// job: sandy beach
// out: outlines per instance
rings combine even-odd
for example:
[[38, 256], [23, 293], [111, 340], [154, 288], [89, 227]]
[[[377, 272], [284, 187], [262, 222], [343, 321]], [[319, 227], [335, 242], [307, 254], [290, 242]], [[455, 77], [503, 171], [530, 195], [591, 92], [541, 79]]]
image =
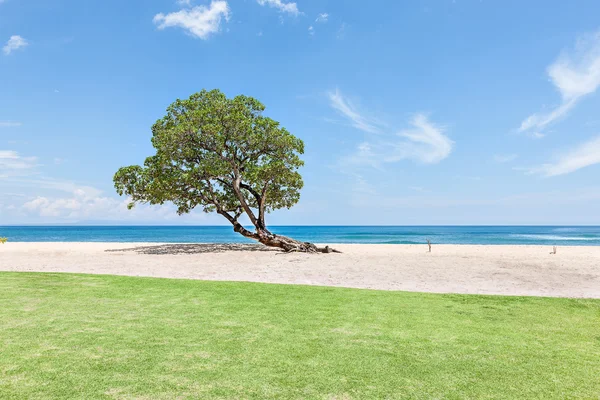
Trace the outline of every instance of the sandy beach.
[[285, 254], [258, 246], [232, 245], [119, 243], [10, 243], [0, 246], [0, 271], [63, 272], [212, 280], [261, 282], [427, 292], [600, 298], [600, 247], [560, 247], [557, 254], [550, 254], [551, 248], [544, 246], [504, 246], [434, 245], [432, 254], [426, 251], [426, 246], [408, 245], [335, 245], [344, 254]]

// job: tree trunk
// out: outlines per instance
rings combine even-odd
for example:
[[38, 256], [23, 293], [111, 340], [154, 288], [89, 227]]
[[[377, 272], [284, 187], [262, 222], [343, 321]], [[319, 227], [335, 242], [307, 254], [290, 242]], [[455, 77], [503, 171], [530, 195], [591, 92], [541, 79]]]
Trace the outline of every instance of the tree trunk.
[[286, 252], [322, 253], [341, 253], [341, 252], [327, 246], [320, 248], [309, 242], [303, 242], [284, 236], [274, 234], [265, 229], [266, 230], [259, 229], [257, 233], [249, 231], [236, 221], [234, 224], [234, 231], [241, 234], [245, 237], [256, 240], [266, 246], [279, 248]]
[[333, 249], [328, 246], [321, 248], [317, 247], [315, 244], [308, 242], [303, 242], [284, 236], [272, 234], [269, 231], [258, 231], [258, 241], [267, 246], [280, 248], [286, 252], [324, 253], [341, 253], [340, 251]]
[[[227, 212], [219, 208], [218, 213], [222, 215], [232, 223], [235, 232], [239, 233], [245, 237], [258, 241], [266, 246], [279, 248], [289, 253], [293, 252], [316, 253], [341, 253], [340, 251], [333, 249], [327, 246], [320, 248], [309, 242], [303, 242], [287, 237], [271, 233], [264, 225], [264, 215], [259, 222], [254, 215], [252, 211], [243, 197], [239, 188], [239, 182], [234, 183], [234, 189], [244, 210], [245, 210], [256, 229], [256, 232], [252, 232], [246, 229], [238, 222], [237, 217], [233, 217]], [[260, 198], [258, 200], [260, 204]]]

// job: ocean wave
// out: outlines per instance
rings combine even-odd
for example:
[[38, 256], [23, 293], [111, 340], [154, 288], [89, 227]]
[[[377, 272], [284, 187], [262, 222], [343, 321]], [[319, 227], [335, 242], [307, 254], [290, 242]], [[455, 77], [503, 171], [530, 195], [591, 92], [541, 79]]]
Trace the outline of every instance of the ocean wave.
[[560, 236], [556, 235], [536, 234], [513, 234], [509, 237], [517, 238], [537, 240], [558, 241], [596, 241], [600, 240], [600, 237], [594, 237], [572, 236]]
[[579, 228], [575, 228], [563, 227], [561, 228], [556, 228], [551, 230], [554, 232], [577, 232], [582, 230]]

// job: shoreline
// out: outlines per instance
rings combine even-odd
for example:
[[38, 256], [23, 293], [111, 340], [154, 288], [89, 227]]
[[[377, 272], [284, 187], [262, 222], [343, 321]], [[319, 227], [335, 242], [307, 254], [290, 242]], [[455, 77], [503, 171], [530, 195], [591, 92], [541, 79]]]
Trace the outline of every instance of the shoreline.
[[557, 246], [558, 254], [551, 254], [552, 245], [471, 245], [433, 244], [432, 253], [427, 252], [427, 244], [327, 244], [342, 251], [342, 254], [286, 254], [260, 245], [211, 243], [207, 244], [133, 242], [8, 242], [0, 247], [0, 271], [81, 273], [227, 281], [238, 281], [344, 287], [370, 289], [443, 293], [592, 298], [600, 298], [600, 246]]
[[[11, 241], [9, 237], [6, 244], [29, 245], [106, 245], [152, 246], [153, 245], [225, 245], [248, 246], [260, 245], [259, 242], [186, 242], [181, 241], [173, 242], [158, 241], [154, 242], [143, 241], [137, 242], [111, 241]], [[566, 245], [562, 244], [535, 244], [531, 243], [513, 244], [496, 244], [494, 243], [484, 244], [431, 242], [433, 247], [440, 246], [479, 247], [504, 247], [509, 248], [516, 247], [547, 248], [551, 250], [554, 245], [559, 249], [578, 248], [595, 248], [600, 249], [600, 244], [570, 244]], [[427, 251], [427, 242], [419, 243], [361, 243], [355, 242], [351, 243], [327, 242], [314, 242], [315, 245], [320, 246], [389, 246], [424, 247]]]

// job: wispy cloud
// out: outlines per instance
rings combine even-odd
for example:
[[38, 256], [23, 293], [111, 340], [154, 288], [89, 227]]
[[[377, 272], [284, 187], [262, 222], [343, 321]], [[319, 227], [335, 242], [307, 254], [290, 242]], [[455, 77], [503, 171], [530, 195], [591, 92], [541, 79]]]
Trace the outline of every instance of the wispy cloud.
[[169, 27], [180, 27], [193, 36], [204, 40], [208, 39], [211, 35], [219, 32], [222, 20], [229, 20], [230, 14], [230, 10], [227, 1], [219, 0], [213, 0], [209, 6], [197, 6], [190, 9], [183, 9], [177, 12], [166, 14], [160, 13], [155, 16], [153, 20], [159, 29], [163, 29]]
[[178, 217], [174, 205], [149, 206], [144, 204], [130, 211], [127, 207], [129, 199], [104, 194], [102, 190], [88, 185], [83, 185], [64, 179], [57, 179], [44, 176], [36, 157], [26, 157], [13, 150], [0, 150], [0, 215], [3, 222], [15, 223], [44, 221], [45, 222], [75, 222], [83, 220], [104, 221], [158, 221], [162, 220], [195, 221], [208, 218], [203, 213], [195, 212], [183, 218]]
[[258, 4], [262, 6], [269, 6], [277, 9], [281, 12], [288, 13], [296, 16], [300, 14], [296, 2], [287, 2], [280, 0], [257, 0]]
[[21, 122], [13, 121], [0, 121], [0, 127], [19, 127], [23, 124]]
[[[70, 184], [70, 190], [64, 190], [69, 194], [61, 196], [37, 196], [21, 204], [17, 209], [26, 216], [47, 220], [65, 222], [73, 222], [89, 220], [120, 221], [171, 220], [177, 217], [173, 206], [169, 205], [153, 206], [143, 205], [128, 211], [127, 205], [131, 199], [121, 199], [105, 195], [102, 191], [92, 187]], [[194, 213], [191, 219], [205, 219], [198, 213]]]
[[[5, 198], [0, 203], [0, 216], [13, 218], [15, 222], [31, 221], [58, 222], [101, 221], [168, 221], [189, 222], [207, 219], [204, 213], [195, 212], [185, 217], [179, 217], [176, 213], [175, 206], [166, 204], [158, 206], [142, 205], [131, 210], [126, 207], [131, 200], [127, 198], [119, 198], [113, 195], [106, 194], [101, 190], [91, 186], [78, 184], [68, 180], [45, 177], [39, 175], [29, 176], [25, 174], [9, 176], [0, 175], [0, 199]], [[33, 189], [34, 196], [20, 193], [22, 191], [29, 192]], [[11, 213], [2, 215], [3, 209]]]
[[529, 134], [531, 135], [530, 136], [535, 139], [540, 139], [545, 137], [546, 135], [544, 133], [538, 132], [533, 132]]
[[[578, 189], [571, 191], [530, 192], [507, 195], [482, 194], [482, 196], [440, 195], [439, 193], [402, 196], [395, 196], [380, 192], [374, 191], [370, 193], [353, 192], [350, 200], [356, 207], [364, 207], [375, 204], [382, 210], [391, 211], [399, 207], [414, 208], [439, 208], [458, 207], [462, 206], [470, 208], [474, 206], [489, 206], [497, 210], [497, 207], [506, 206], [510, 207], [509, 215], [513, 215], [515, 207], [524, 207], [538, 209], [542, 206], [554, 205], [559, 206], [589, 203], [597, 205], [600, 198], [600, 187], [589, 187], [584, 189]], [[465, 224], [464, 214], [460, 214], [460, 218], [455, 221]], [[539, 222], [544, 224], [544, 219]], [[486, 224], [492, 222], [488, 220]]]
[[375, 119], [370, 117], [367, 117], [361, 114], [351, 100], [346, 97], [337, 89], [336, 90], [328, 93], [328, 96], [330, 101], [330, 105], [343, 116], [350, 120], [351, 124], [356, 128], [369, 133], [381, 133], [382, 123]]
[[318, 15], [315, 21], [316, 22], [320, 23], [324, 23], [328, 21], [329, 15], [328, 13], [322, 13]]
[[5, 55], [9, 55], [14, 51], [27, 46], [30, 45], [28, 41], [22, 37], [18, 35], [12, 35], [3, 48], [3, 52]]
[[515, 160], [518, 156], [517, 154], [497, 154], [493, 156], [494, 161], [498, 163], [508, 163]]
[[544, 164], [540, 166], [529, 168], [520, 168], [531, 174], [537, 174], [548, 177], [563, 175], [571, 173], [580, 169], [600, 163], [600, 136], [581, 144], [570, 151], [558, 157], [556, 162]]
[[36, 157], [25, 157], [21, 156], [18, 152], [10, 150], [0, 150], [0, 173], [7, 174], [15, 171], [31, 169], [37, 166], [36, 160], [37, 161]]
[[401, 130], [395, 134], [386, 133], [385, 125], [359, 111], [357, 107], [341, 94], [339, 90], [329, 93], [330, 105], [337, 111], [348, 119], [354, 127], [368, 133], [377, 135], [374, 139], [366, 140], [358, 145], [355, 152], [341, 160], [342, 165], [369, 166], [380, 169], [384, 163], [394, 163], [403, 160], [411, 160], [422, 163], [429, 164], [437, 163], [449, 156], [453, 149], [455, 143], [444, 134], [445, 128], [430, 121], [426, 114], [420, 113], [413, 116], [409, 121], [411, 128]]
[[564, 51], [553, 64], [548, 67], [547, 72], [550, 80], [560, 93], [562, 98], [561, 104], [549, 112], [545, 113], [536, 113], [526, 118], [521, 124], [518, 131], [529, 133], [538, 138], [543, 135], [540, 131], [549, 125], [567, 116], [568, 114], [584, 96], [594, 93], [600, 85], [600, 31], [580, 38], [572, 51]]
[[444, 134], [445, 129], [441, 126], [437, 125], [430, 121], [426, 115], [421, 113], [415, 115], [410, 122], [413, 127], [412, 129], [400, 131], [397, 135], [404, 140], [391, 144], [395, 154], [387, 158], [386, 161], [397, 161], [405, 159], [410, 159], [424, 163], [437, 163], [449, 156], [453, 149], [454, 143], [451, 139]]
[[309, 26], [308, 31], [311, 36], [315, 34], [315, 31], [313, 26]]

